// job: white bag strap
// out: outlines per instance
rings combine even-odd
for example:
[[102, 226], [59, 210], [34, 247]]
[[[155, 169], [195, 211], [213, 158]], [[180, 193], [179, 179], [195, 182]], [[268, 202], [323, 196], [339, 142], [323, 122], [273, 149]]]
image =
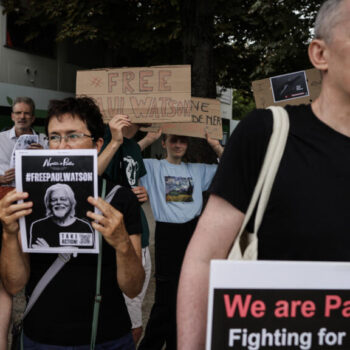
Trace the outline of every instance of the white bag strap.
[[284, 152], [285, 145], [287, 140], [289, 128], [289, 119], [288, 114], [283, 107], [271, 106], [267, 108], [272, 111], [273, 117], [273, 130], [267, 149], [264, 160], [255, 188], [243, 222], [240, 230], [236, 238], [233, 246], [228, 257], [229, 260], [232, 252], [237, 244], [239, 244], [241, 237], [246, 228], [259, 199], [259, 201], [255, 218], [253, 235], [257, 235], [267, 204], [279, 165]]

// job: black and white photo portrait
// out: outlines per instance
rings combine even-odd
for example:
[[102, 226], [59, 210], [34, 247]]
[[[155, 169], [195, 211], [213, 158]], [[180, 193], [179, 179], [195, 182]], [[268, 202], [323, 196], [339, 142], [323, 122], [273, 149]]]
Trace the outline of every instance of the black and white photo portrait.
[[309, 96], [309, 92], [307, 82], [305, 71], [290, 73], [269, 78], [271, 85], [273, 94], [274, 102], [278, 102], [302, 97]]
[[30, 231], [30, 248], [53, 247], [76, 246], [83, 247], [92, 248], [94, 244], [94, 237], [93, 230], [89, 222], [86, 220], [76, 217], [75, 209], [77, 204], [74, 193], [69, 185], [59, 183], [49, 187], [46, 191], [44, 198], [44, 202], [46, 210], [46, 217], [35, 221], [31, 224]]
[[77, 150], [65, 150], [16, 150], [16, 187], [18, 191], [29, 192], [28, 200], [33, 202], [32, 213], [20, 219], [20, 228], [23, 251], [34, 253], [98, 253], [99, 248], [97, 235], [86, 215], [87, 211], [95, 210], [87, 201], [88, 196], [97, 197], [97, 154], [96, 150], [81, 149]]

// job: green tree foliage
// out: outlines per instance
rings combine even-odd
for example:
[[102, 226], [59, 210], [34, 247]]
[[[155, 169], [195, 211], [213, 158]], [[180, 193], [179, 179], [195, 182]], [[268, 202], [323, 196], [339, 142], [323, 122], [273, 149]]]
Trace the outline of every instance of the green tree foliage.
[[[92, 49], [105, 48], [104, 54], [109, 54], [108, 64], [116, 66], [143, 66], [150, 65], [191, 63], [194, 69], [198, 69], [195, 81], [200, 81], [200, 85], [210, 84], [211, 89], [205, 89], [198, 94], [209, 96], [213, 94], [213, 82], [228, 87], [233, 87], [249, 93], [251, 81], [273, 75], [309, 68], [306, 45], [310, 39], [310, 29], [321, 0], [239, 0], [233, 1], [219, 0], [71, 0], [4, 0], [3, 4], [6, 12], [18, 13], [18, 24], [33, 24], [33, 31], [28, 33], [28, 40], [35, 40], [39, 32], [53, 24], [57, 27], [57, 40], [70, 40], [76, 43], [89, 42]], [[203, 82], [201, 74], [209, 78]]]

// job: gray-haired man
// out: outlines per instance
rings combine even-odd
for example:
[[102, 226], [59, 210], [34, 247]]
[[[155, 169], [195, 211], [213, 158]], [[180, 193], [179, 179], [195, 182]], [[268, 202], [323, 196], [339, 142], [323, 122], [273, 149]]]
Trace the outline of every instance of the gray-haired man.
[[[349, 183], [350, 165], [350, 0], [328, 0], [323, 4], [316, 21], [315, 32], [316, 36], [309, 46], [309, 59], [322, 74], [322, 87], [320, 95], [311, 105], [288, 106], [290, 129], [286, 147], [259, 232], [259, 259], [280, 260], [333, 260], [350, 261], [348, 222], [350, 187]], [[266, 110], [257, 110], [248, 115], [235, 130], [226, 148], [210, 190], [211, 194], [206, 209], [199, 222], [186, 254], [182, 270], [178, 298], [178, 311], [179, 349], [204, 349], [210, 259], [226, 258], [241, 225], [260, 170], [272, 129], [272, 114]]]
[[[14, 168], [10, 166], [12, 153], [18, 139], [21, 135], [32, 134], [37, 134], [31, 127], [35, 120], [35, 105], [33, 100], [28, 97], [17, 97], [13, 103], [12, 109], [11, 118], [15, 125], [9, 130], [0, 133], [0, 185], [4, 186], [11, 184], [15, 178], [15, 173]], [[39, 143], [33, 143], [28, 147], [32, 149], [41, 148], [46, 144], [45, 135], [39, 133]]]

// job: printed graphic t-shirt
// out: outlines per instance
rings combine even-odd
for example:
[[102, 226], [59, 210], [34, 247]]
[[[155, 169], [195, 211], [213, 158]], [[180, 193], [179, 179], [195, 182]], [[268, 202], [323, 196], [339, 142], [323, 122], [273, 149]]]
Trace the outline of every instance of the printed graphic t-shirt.
[[182, 163], [178, 165], [169, 163], [167, 160], [143, 159], [148, 173], [140, 179], [141, 183], [145, 187], [148, 192], [153, 213], [156, 221], [172, 223], [183, 223], [191, 220], [200, 214], [202, 207], [202, 192], [207, 190], [215, 173], [217, 166], [216, 164]]
[[[123, 138], [123, 143], [115, 154], [104, 172], [103, 177], [117, 184], [130, 188], [138, 185], [139, 178], [145, 175], [146, 171], [142, 156], [140, 147], [134, 139]], [[146, 217], [141, 206], [142, 237], [142, 248], [149, 246], [149, 229]], [[111, 133], [108, 124], [105, 129], [104, 142], [101, 153], [111, 140]]]

